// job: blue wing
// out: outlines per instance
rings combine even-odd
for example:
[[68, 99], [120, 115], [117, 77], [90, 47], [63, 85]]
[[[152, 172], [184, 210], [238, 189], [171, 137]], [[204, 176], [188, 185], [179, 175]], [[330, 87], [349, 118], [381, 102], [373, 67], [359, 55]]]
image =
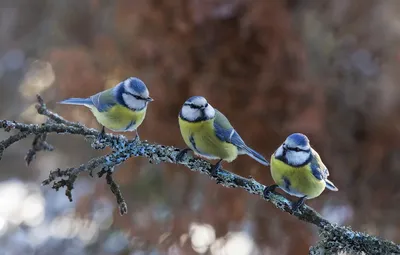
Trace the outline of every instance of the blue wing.
[[312, 173], [317, 179], [321, 180], [325, 180], [328, 178], [329, 174], [329, 172], [325, 165], [323, 163], [320, 157], [317, 152], [315, 152], [312, 148], [312, 158], [310, 164], [311, 169]]
[[214, 126], [216, 135], [222, 141], [230, 143], [236, 146], [241, 149], [244, 149], [244, 147], [247, 147], [243, 140], [239, 135], [233, 128], [228, 130], [222, 128], [221, 126], [214, 122]]
[[233, 144], [239, 148], [244, 149], [242, 148], [246, 146], [243, 140], [231, 125], [227, 119], [223, 114], [218, 111], [216, 111], [216, 116], [214, 122], [214, 127], [216, 136], [222, 141], [227, 142]]
[[314, 164], [311, 162], [311, 169], [312, 173], [314, 176], [315, 177], [319, 180], [323, 180], [325, 179], [323, 175], [319, 166], [320, 165]]
[[316, 151], [312, 149], [312, 159], [310, 163], [311, 170], [313, 175], [319, 180], [324, 180], [326, 184], [326, 188], [327, 188], [333, 191], [338, 191], [338, 189], [329, 179], [328, 181], [329, 172], [327, 168], [322, 161], [319, 155]]
[[261, 155], [246, 145], [245, 143], [238, 133], [236, 132], [227, 119], [223, 114], [216, 110], [216, 114], [214, 122], [214, 127], [216, 136], [222, 141], [230, 143], [236, 146], [240, 151], [245, 153], [260, 163], [267, 166], [269, 165], [269, 162]]
[[117, 101], [115, 97], [112, 89], [109, 89], [102, 92], [100, 92], [90, 97], [90, 101], [91, 100], [93, 104], [99, 112], [104, 112], [108, 110], [112, 107], [117, 104]]
[[118, 103], [118, 101], [114, 95], [114, 93], [113, 89], [110, 89], [103, 91], [96, 94], [88, 98], [71, 98], [64, 100], [58, 103], [65, 104], [80, 105], [84, 105], [89, 107], [93, 107], [93, 106], [100, 112], [104, 112], [106, 111]]

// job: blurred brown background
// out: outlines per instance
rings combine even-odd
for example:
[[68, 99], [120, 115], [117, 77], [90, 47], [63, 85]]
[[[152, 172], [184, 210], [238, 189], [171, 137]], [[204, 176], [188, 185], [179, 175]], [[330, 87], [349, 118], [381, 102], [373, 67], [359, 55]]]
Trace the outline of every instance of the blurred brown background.
[[[400, 243], [400, 132], [400, 90], [399, 85], [400, 1], [396, 0], [308, 0], [87, 0], [54, 0], [16, 1], [0, 0], [0, 118], [37, 123], [44, 121], [34, 110], [35, 94], [40, 93], [52, 109], [66, 118], [97, 128], [98, 124], [87, 109], [82, 107], [60, 106], [55, 103], [68, 97], [85, 97], [111, 86], [130, 76], [136, 76], [145, 81], [155, 102], [150, 104], [147, 117], [140, 129], [141, 138], [158, 143], [183, 147], [176, 117], [182, 104], [191, 95], [204, 95], [214, 107], [224, 112], [247, 143], [268, 157], [291, 132], [302, 132], [309, 136], [313, 145], [320, 153], [331, 173], [331, 179], [340, 188], [339, 192], [324, 192], [321, 197], [307, 202], [329, 220]], [[81, 175], [73, 192], [74, 202], [70, 203], [64, 194], [39, 185], [52, 169], [76, 166], [105, 151], [93, 151], [81, 137], [63, 136], [49, 137], [57, 151], [40, 154], [30, 168], [26, 167], [23, 158], [32, 140], [20, 142], [7, 150], [0, 164], [0, 254], [131, 254], [202, 254], [223, 255], [278, 254], [307, 254], [308, 248], [318, 240], [317, 228], [303, 223], [244, 191], [224, 188], [205, 176], [191, 172], [182, 166], [166, 164], [152, 165], [142, 158], [133, 158], [119, 168], [116, 178], [128, 203], [129, 215], [119, 217], [115, 200], [104, 180]], [[264, 184], [272, 184], [269, 169], [244, 156], [223, 167], [244, 176], [251, 175]], [[0, 139], [6, 138], [8, 134], [0, 132]]]

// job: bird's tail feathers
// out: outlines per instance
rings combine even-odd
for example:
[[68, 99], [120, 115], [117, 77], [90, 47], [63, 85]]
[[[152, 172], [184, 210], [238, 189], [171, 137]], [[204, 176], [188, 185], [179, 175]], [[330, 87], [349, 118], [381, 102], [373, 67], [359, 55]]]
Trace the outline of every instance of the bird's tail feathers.
[[253, 158], [253, 159], [257, 161], [261, 164], [267, 166], [271, 165], [269, 163], [264, 157], [254, 150], [247, 146], [243, 146], [241, 149], [249, 156]]
[[93, 105], [93, 104], [90, 98], [71, 98], [64, 100], [57, 103], [63, 104], [78, 105], [83, 105], [88, 106]]
[[326, 184], [326, 188], [332, 191], [338, 191], [338, 188], [329, 180], [327, 179], [325, 180]]

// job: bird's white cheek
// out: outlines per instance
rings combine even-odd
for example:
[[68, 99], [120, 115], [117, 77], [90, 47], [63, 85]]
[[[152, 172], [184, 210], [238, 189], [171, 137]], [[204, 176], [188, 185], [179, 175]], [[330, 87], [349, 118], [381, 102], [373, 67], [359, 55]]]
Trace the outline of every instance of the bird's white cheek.
[[210, 105], [208, 105], [205, 110], [205, 116], [208, 118], [206, 119], [210, 119], [214, 117], [215, 116], [215, 112], [214, 108]]
[[190, 121], [193, 121], [200, 117], [200, 114], [199, 110], [191, 108], [192, 107], [187, 106], [183, 106], [182, 111], [182, 116], [186, 119]]
[[146, 102], [142, 100], [138, 100], [135, 98], [127, 94], [123, 94], [122, 96], [125, 103], [130, 109], [132, 109], [136, 110], [144, 108], [146, 106]]

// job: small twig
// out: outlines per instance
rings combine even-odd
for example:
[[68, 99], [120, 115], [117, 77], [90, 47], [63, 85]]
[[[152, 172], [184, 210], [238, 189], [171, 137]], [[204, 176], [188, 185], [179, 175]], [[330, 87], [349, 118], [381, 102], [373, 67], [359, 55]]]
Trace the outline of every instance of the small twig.
[[66, 120], [57, 114], [54, 113], [48, 110], [44, 101], [40, 95], [36, 95], [38, 102], [38, 103], [36, 106], [36, 108], [39, 114], [46, 116], [50, 119], [59, 124], [63, 124], [69, 126], [78, 128], [82, 128], [84, 127], [82, 124], [74, 122], [71, 122]]
[[[50, 172], [49, 177], [42, 182], [42, 185], [47, 185], [53, 182], [52, 188], [58, 191], [62, 187], [66, 187], [66, 195], [72, 202], [72, 190], [75, 182], [79, 174], [86, 171], [90, 173], [95, 169], [100, 166], [107, 167], [109, 163], [109, 154], [104, 156], [98, 157], [90, 160], [87, 164], [83, 164], [76, 168], [68, 168], [64, 170], [59, 169], [59, 168], [55, 170]], [[57, 178], [63, 178], [57, 182], [56, 180]], [[66, 177], [68, 179], [62, 179]]]
[[119, 188], [118, 184], [115, 183], [112, 176], [112, 171], [107, 171], [106, 178], [108, 186], [109, 185], [112, 192], [115, 195], [119, 209], [119, 210], [121, 216], [125, 214], [127, 214], [128, 210], [127, 204], [126, 203]]
[[43, 133], [45, 134], [39, 134], [35, 135], [35, 138], [33, 139], [32, 148], [30, 149], [25, 157], [26, 164], [28, 165], [32, 162], [35, 157], [37, 152], [42, 151], [53, 151], [54, 149], [54, 147], [52, 145], [48, 144], [46, 140], [47, 138], [47, 133]]
[[3, 153], [8, 147], [17, 142], [25, 138], [29, 135], [29, 132], [19, 132], [16, 134], [11, 136], [5, 140], [4, 141], [0, 141], [0, 160], [1, 160]]

